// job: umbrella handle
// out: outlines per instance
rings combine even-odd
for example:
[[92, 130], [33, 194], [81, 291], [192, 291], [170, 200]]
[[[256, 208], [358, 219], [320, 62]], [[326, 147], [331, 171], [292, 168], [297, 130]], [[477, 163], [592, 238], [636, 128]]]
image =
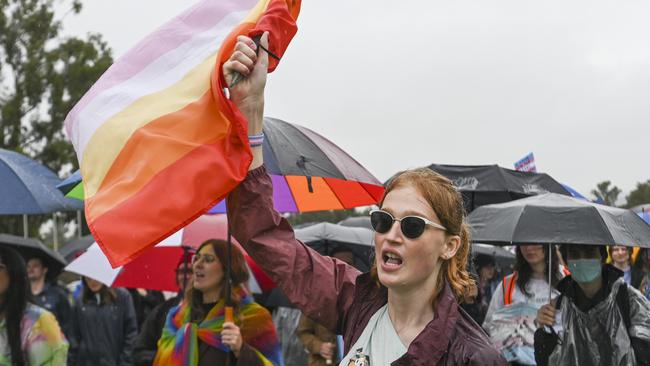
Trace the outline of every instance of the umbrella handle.
[[548, 252], [548, 275], [549, 295], [549, 299], [548, 303], [550, 304], [552, 299], [552, 259], [553, 255], [552, 250], [554, 250], [553, 245], [549, 243]]
[[224, 321], [234, 323], [234, 311], [232, 306], [226, 306], [225, 308]]

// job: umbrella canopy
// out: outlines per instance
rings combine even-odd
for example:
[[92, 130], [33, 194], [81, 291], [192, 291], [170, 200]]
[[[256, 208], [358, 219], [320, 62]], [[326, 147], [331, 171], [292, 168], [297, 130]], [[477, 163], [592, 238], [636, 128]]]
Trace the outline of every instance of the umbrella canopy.
[[294, 230], [296, 238], [314, 249], [324, 255], [330, 255], [335, 251], [342, 248], [349, 250], [354, 254], [356, 267], [363, 272], [368, 271], [370, 267], [370, 261], [373, 248], [372, 244], [374, 235], [373, 231], [365, 228], [357, 227], [347, 227], [330, 223], [321, 223]]
[[58, 250], [59, 254], [60, 254], [69, 262], [75, 259], [79, 255], [88, 249], [95, 241], [91, 234], [83, 237], [76, 239], [66, 244]]
[[643, 219], [646, 223], [650, 224], [650, 211], [644, 211], [642, 212], [638, 212], [637, 215]]
[[[226, 239], [227, 231], [227, 219], [225, 215], [216, 215], [212, 216], [204, 215], [174, 234], [125, 265], [116, 268], [112, 268], [107, 258], [95, 242], [84, 253], [74, 260], [66, 267], [67, 271], [95, 279], [109, 286], [135, 288], [166, 291], [178, 291], [174, 271], [187, 251], [194, 252], [205, 241], [211, 239]], [[243, 253], [252, 275], [248, 285], [253, 292], [269, 291], [275, 286], [233, 238], [233, 244], [239, 247]]]
[[54, 187], [61, 182], [57, 175], [41, 164], [21, 154], [0, 148], [0, 182], [2, 182], [2, 190], [0, 194], [0, 215], [44, 214], [61, 211], [83, 210], [83, 203], [66, 198]]
[[478, 165], [476, 166], [431, 164], [429, 168], [450, 179], [463, 195], [466, 210], [470, 212], [482, 205], [506, 202], [534, 195], [546, 193], [556, 193], [566, 195], [571, 195], [563, 186], [548, 175], [543, 173], [524, 172], [503, 168], [497, 165]]
[[[275, 209], [281, 212], [305, 212], [327, 210], [347, 209], [362, 206], [376, 204], [382, 196], [384, 189], [382, 183], [346, 152], [322, 136], [304, 127], [277, 119], [267, 117], [264, 121], [264, 131], [265, 137], [263, 145], [264, 162], [271, 176], [274, 188], [273, 192]], [[67, 193], [68, 197], [83, 198], [83, 186], [81, 182], [81, 176], [78, 171], [59, 185], [59, 189]], [[227, 208], [223, 201], [209, 210], [209, 214], [225, 213]]]
[[[280, 212], [303, 212], [345, 209], [375, 204], [380, 200], [384, 190], [382, 183], [347, 153], [327, 139], [311, 130], [304, 127], [267, 116], [264, 120], [264, 140], [263, 147], [264, 163], [271, 176], [274, 188], [273, 195], [275, 208]], [[208, 213], [225, 213], [225, 204], [221, 202]]]
[[68, 177], [55, 186], [67, 197], [79, 199], [83, 199], [83, 185], [81, 184], [82, 180], [80, 170], [77, 170], [72, 174]]
[[477, 243], [472, 244], [472, 255], [487, 255], [492, 256], [496, 258], [509, 259], [515, 260], [515, 254], [501, 247], [487, 244]]
[[370, 217], [368, 216], [358, 216], [354, 217], [349, 217], [337, 223], [342, 226], [355, 227], [361, 227], [366, 228], [372, 230], [372, 226], [371, 224]]
[[54, 279], [67, 264], [66, 260], [58, 253], [45, 245], [36, 239], [26, 238], [5, 234], [0, 234], [0, 245], [11, 247], [20, 253], [26, 261], [32, 257], [40, 257], [48, 268], [47, 275], [48, 279]]
[[563, 188], [573, 197], [585, 200], [589, 200], [589, 199], [571, 187], [565, 184], [562, 184]]
[[549, 193], [510, 202], [479, 207], [467, 217], [471, 228], [473, 241], [477, 242], [500, 245], [525, 244], [569, 244], [638, 246], [650, 248], [650, 225], [646, 224], [639, 216], [629, 210], [606, 206], [563, 195]]
[[632, 211], [639, 213], [645, 212], [649, 212], [650, 214], [650, 204], [641, 204], [643, 205], [638, 205], [631, 208]]

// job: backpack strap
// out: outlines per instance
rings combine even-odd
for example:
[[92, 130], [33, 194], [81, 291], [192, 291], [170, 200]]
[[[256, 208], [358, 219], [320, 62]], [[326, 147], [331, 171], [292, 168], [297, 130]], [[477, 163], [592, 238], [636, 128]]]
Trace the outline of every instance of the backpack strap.
[[503, 291], [504, 305], [507, 306], [512, 303], [512, 297], [514, 290], [516, 284], [517, 272], [515, 272], [508, 276], [504, 277], [502, 287]]

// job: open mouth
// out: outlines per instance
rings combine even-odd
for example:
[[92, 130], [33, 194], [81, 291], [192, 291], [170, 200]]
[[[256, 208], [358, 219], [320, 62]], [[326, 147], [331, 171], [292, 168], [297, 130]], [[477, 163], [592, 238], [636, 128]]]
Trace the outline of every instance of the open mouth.
[[205, 278], [205, 274], [201, 272], [195, 272], [194, 274], [194, 278], [198, 279], [202, 279]]
[[396, 268], [402, 265], [403, 263], [403, 259], [398, 255], [394, 253], [390, 252], [386, 252], [382, 255], [383, 261], [383, 263], [388, 267]]

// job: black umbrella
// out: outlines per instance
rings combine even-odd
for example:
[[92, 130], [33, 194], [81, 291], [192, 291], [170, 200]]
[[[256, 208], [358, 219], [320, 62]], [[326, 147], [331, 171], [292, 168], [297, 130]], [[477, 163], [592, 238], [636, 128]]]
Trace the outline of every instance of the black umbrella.
[[472, 239], [476, 242], [500, 245], [541, 244], [556, 244], [640, 246], [650, 249], [650, 227], [636, 214], [629, 210], [606, 206], [567, 196], [549, 193], [504, 203], [482, 206], [473, 211], [467, 218], [472, 232]]
[[479, 165], [475, 166], [465, 165], [451, 165], [431, 164], [429, 168], [450, 179], [463, 195], [466, 211], [470, 212], [482, 205], [506, 202], [544, 193], [556, 193], [566, 195], [571, 195], [561, 184], [546, 174], [542, 173], [523, 172], [504, 168], [497, 165]]
[[330, 223], [321, 223], [294, 230], [297, 239], [324, 255], [330, 255], [341, 248], [351, 251], [354, 255], [355, 261], [355, 265], [361, 272], [369, 271], [371, 255], [373, 248], [372, 244], [373, 240], [373, 231], [369, 229], [360, 227], [348, 227]]
[[566, 196], [550, 193], [510, 202], [479, 207], [467, 217], [472, 230], [472, 237], [475, 242], [500, 245], [527, 244], [570, 244], [638, 246], [650, 248], [650, 226], [632, 211], [598, 204]]
[[50, 279], [54, 279], [62, 270], [67, 264], [64, 258], [60, 254], [46, 246], [36, 239], [26, 238], [5, 234], [0, 234], [0, 245], [4, 245], [9, 246], [20, 253], [26, 261], [27, 260], [33, 257], [37, 257], [43, 260], [48, 269], [47, 277]]
[[69, 262], [76, 258], [80, 253], [85, 251], [88, 247], [94, 243], [95, 241], [92, 235], [87, 235], [76, 239], [66, 244], [58, 250], [59, 254], [65, 258]]

